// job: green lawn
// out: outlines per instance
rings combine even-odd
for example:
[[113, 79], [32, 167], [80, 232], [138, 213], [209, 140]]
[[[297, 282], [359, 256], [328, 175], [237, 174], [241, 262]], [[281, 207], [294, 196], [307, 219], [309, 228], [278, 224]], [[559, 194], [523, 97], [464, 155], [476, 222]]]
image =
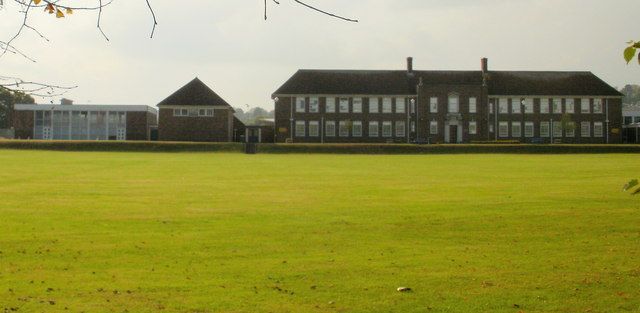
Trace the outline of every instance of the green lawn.
[[[398, 156], [192, 154], [136, 153], [78, 153], [0, 150], [0, 310], [26, 312], [464, 312], [640, 312], [640, 198], [621, 193], [621, 186], [631, 178], [640, 177], [640, 158], [636, 155], [472, 155]], [[408, 294], [395, 291], [400, 285], [414, 289]]]

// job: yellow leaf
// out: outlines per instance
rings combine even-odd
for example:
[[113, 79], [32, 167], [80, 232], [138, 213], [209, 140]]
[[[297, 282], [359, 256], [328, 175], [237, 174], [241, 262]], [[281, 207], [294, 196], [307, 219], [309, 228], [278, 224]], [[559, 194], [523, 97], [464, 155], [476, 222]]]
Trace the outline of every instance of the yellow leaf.
[[61, 10], [57, 9], [56, 12], [56, 17], [58, 18], [62, 18], [64, 17], [64, 13]]
[[35, 0], [33, 1], [35, 5], [37, 5], [42, 1], [40, 0]]
[[50, 3], [46, 6], [45, 11], [47, 11], [50, 13], [48, 14], [53, 14], [54, 12], [54, 6]]
[[66, 10], [66, 14], [68, 15], [73, 14], [73, 10], [71, 8], [67, 8]]

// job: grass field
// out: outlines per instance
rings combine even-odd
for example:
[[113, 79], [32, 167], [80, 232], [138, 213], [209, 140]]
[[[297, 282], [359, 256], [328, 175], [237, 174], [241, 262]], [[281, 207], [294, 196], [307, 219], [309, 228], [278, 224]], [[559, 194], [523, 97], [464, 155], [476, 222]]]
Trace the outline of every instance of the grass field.
[[[640, 176], [640, 158], [636, 155], [472, 155], [405, 156], [261, 155], [186, 153], [78, 153], [1, 150], [0, 155], [0, 310], [23, 312], [512, 312], [640, 312], [640, 200], [620, 191], [626, 180]], [[402, 294], [395, 289], [403, 285], [414, 291]]]

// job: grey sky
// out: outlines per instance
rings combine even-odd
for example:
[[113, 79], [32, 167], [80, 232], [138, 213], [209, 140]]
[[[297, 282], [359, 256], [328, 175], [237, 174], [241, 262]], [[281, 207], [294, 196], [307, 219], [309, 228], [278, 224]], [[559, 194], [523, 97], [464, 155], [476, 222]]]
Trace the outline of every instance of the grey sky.
[[[403, 69], [406, 56], [414, 56], [416, 69], [478, 69], [480, 57], [489, 57], [491, 69], [510, 70], [590, 70], [613, 86], [622, 86], [628, 83], [640, 84], [640, 65], [625, 65], [621, 55], [626, 41], [633, 39], [640, 40], [639, 22], [640, 0], [467, 0], [451, 1], [439, 0], [312, 0], [308, 2], [328, 10], [361, 20], [357, 24], [338, 21], [306, 9], [289, 0], [282, 0], [279, 6], [269, 5], [269, 21], [262, 20], [262, 0], [213, 1], [152, 1], [159, 20], [155, 38], [150, 40], [151, 21], [143, 0], [116, 0], [103, 14], [103, 27], [111, 41], [105, 41], [95, 27], [95, 13], [79, 11], [67, 19], [56, 19], [44, 13], [33, 12], [31, 23], [52, 40], [46, 43], [32, 32], [26, 31], [15, 44], [39, 61], [34, 64], [13, 55], [0, 59], [0, 73], [40, 81], [80, 86], [66, 96], [80, 103], [105, 104], [143, 104], [154, 105], [197, 75], [235, 107], [259, 106], [269, 109], [274, 107], [269, 95], [299, 68]], [[14, 4], [9, 3], [0, 13], [0, 36], [7, 39], [21, 23]]]

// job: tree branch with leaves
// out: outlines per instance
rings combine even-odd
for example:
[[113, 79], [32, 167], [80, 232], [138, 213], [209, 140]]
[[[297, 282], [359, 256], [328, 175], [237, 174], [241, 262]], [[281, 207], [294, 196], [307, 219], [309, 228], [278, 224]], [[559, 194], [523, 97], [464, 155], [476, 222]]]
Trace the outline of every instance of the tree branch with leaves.
[[636, 54], [639, 63], [640, 65], [640, 53], [639, 55], [638, 51], [640, 48], [640, 41], [632, 41], [628, 42], [629, 46], [624, 50], [624, 58], [628, 65], [635, 57], [636, 59]]

